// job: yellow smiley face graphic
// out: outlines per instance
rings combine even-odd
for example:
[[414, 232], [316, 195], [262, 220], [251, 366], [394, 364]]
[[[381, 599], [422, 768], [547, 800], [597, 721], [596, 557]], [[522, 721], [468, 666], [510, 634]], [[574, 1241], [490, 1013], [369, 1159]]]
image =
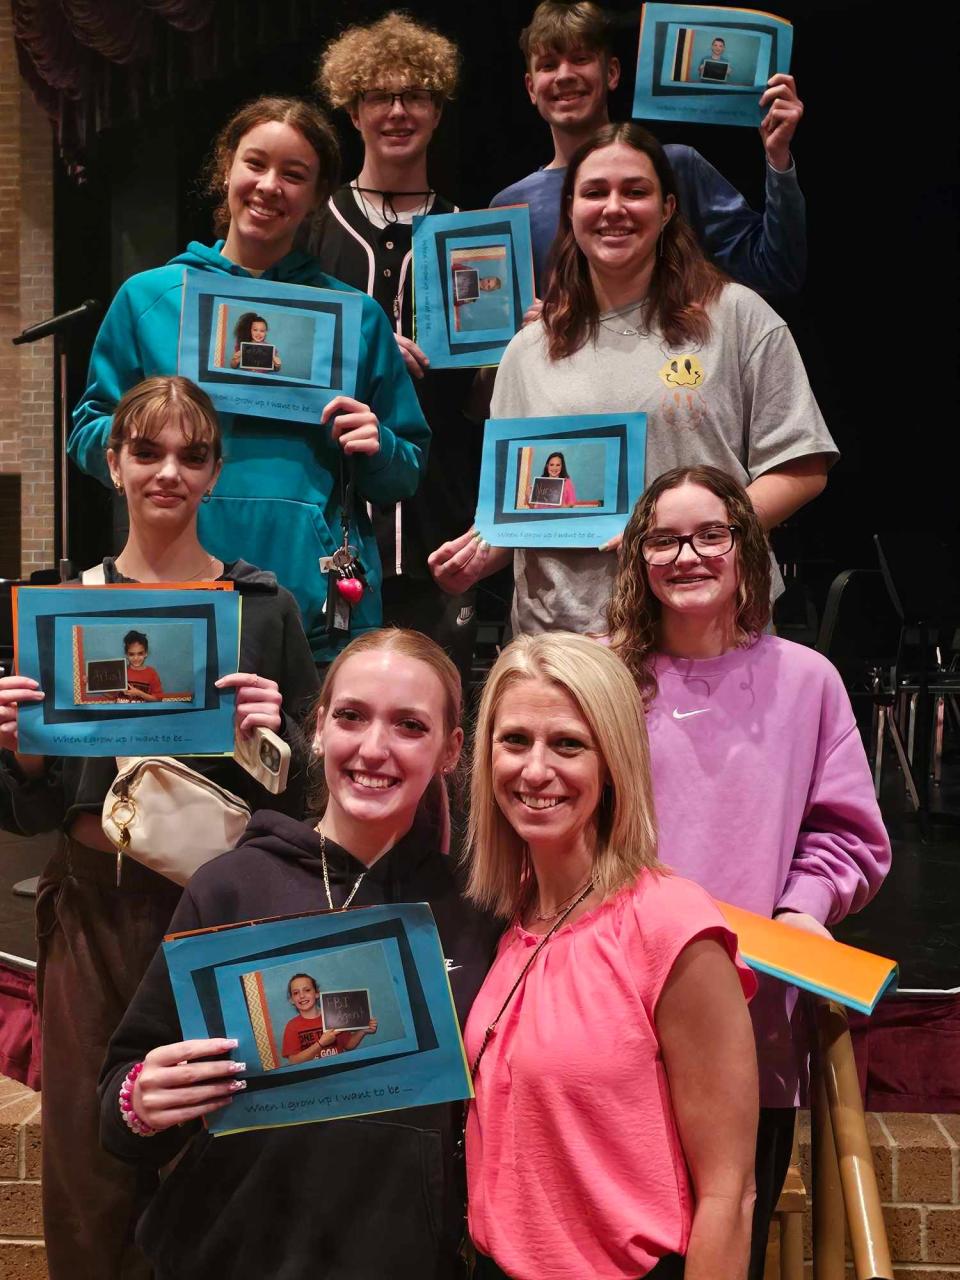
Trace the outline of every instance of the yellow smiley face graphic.
[[692, 355], [683, 355], [670, 359], [659, 371], [659, 377], [668, 387], [693, 388], [700, 386], [704, 380], [704, 371], [698, 359]]

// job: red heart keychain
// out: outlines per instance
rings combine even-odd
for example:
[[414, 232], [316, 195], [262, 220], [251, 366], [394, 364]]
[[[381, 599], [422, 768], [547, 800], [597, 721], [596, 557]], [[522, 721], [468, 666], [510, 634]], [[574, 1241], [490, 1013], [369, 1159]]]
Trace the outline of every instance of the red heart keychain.
[[339, 578], [335, 584], [338, 591], [343, 598], [347, 600], [351, 607], [356, 606], [362, 597], [364, 588], [362, 582], [356, 578]]

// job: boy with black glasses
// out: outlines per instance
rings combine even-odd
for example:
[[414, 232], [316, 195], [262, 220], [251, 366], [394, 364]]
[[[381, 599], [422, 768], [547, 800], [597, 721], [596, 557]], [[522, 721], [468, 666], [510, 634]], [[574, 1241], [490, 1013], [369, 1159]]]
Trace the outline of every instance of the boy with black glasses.
[[426, 158], [445, 101], [453, 97], [457, 85], [460, 55], [452, 40], [394, 11], [371, 25], [351, 27], [325, 48], [318, 65], [317, 85], [332, 107], [345, 109], [364, 142], [364, 158], [360, 173], [331, 196], [318, 257], [325, 271], [376, 298], [388, 315], [432, 433], [429, 458], [418, 493], [411, 500], [374, 511], [374, 524], [383, 564], [383, 623], [419, 629], [447, 649], [466, 681], [469, 675], [476, 627], [474, 592], [452, 598], [435, 585], [426, 564], [427, 553], [462, 530], [464, 513], [475, 510], [481, 434], [460, 412], [472, 380], [472, 370], [429, 372], [427, 359], [413, 340], [411, 243], [413, 216], [456, 212], [456, 206], [431, 189]]

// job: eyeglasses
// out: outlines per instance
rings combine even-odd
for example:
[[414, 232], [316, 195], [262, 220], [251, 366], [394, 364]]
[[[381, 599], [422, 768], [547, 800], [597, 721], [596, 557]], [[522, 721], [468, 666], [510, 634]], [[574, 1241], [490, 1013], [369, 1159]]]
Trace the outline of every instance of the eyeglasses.
[[673, 563], [678, 557], [683, 546], [688, 543], [699, 556], [706, 558], [722, 556], [731, 550], [736, 535], [739, 531], [735, 525], [712, 525], [699, 530], [691, 535], [680, 535], [656, 533], [645, 536], [641, 541], [640, 548], [644, 560], [648, 565], [661, 566]]
[[368, 109], [379, 112], [391, 110], [395, 101], [399, 100], [403, 108], [410, 112], [424, 112], [434, 103], [434, 95], [431, 90], [420, 88], [408, 88], [398, 92], [392, 92], [384, 90], [369, 90], [360, 95], [361, 100]]

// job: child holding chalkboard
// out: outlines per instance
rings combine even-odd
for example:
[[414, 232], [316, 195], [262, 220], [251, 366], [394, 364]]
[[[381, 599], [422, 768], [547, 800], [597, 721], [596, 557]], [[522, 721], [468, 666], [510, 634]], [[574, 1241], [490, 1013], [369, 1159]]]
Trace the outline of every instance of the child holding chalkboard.
[[[266, 342], [268, 331], [268, 323], [265, 318], [253, 312], [248, 312], [241, 315], [235, 327], [235, 350], [231, 359], [231, 367], [235, 369], [240, 366], [242, 355], [241, 344], [246, 343], [253, 343], [262, 344]], [[272, 366], [275, 373], [281, 369], [281, 360], [278, 349], [274, 345]]]
[[297, 1064], [319, 1058], [336, 1056], [356, 1048], [368, 1034], [375, 1034], [378, 1024], [377, 1019], [371, 1017], [366, 1029], [350, 1031], [325, 1030], [318, 998], [320, 993], [315, 978], [302, 972], [293, 976], [288, 984], [287, 993], [290, 1002], [297, 1011], [297, 1016], [289, 1020], [283, 1033], [282, 1054], [289, 1064]]
[[153, 702], [163, 700], [163, 690], [159, 675], [154, 668], [146, 665], [149, 644], [147, 634], [132, 629], [124, 637], [123, 641], [127, 665], [127, 685], [126, 696], [134, 700]]

